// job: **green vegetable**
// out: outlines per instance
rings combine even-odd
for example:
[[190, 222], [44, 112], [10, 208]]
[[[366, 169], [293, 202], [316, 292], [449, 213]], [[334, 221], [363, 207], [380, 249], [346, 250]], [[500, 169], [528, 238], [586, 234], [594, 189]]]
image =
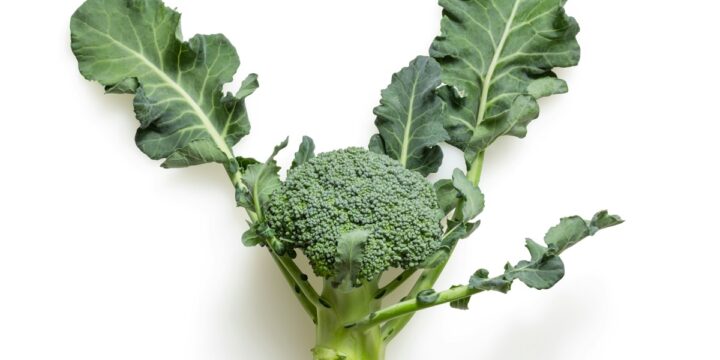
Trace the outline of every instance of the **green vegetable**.
[[450, 87], [442, 94], [448, 110], [444, 118], [446, 127], [451, 137], [449, 143], [463, 150], [469, 163], [499, 137], [505, 135], [524, 137], [527, 131], [527, 125], [538, 116], [539, 110], [536, 99], [567, 91], [567, 85], [551, 71], [556, 67], [567, 67], [577, 65], [581, 53], [575, 37], [579, 30], [575, 20], [567, 16], [562, 7], [567, 0], [439, 0], [444, 12], [441, 28], [443, 33], [432, 43], [430, 54], [440, 62], [442, 67], [442, 81]]
[[[213, 162], [223, 165], [234, 188], [236, 203], [249, 213], [249, 229], [239, 238], [246, 246], [266, 249], [316, 328], [317, 341], [312, 351], [315, 360], [383, 360], [386, 346], [406, 325], [417, 311], [448, 303], [452, 308], [468, 310], [472, 296], [487, 291], [508, 292], [516, 280], [534, 289], [549, 289], [566, 275], [560, 254], [602, 229], [623, 223], [619, 217], [602, 210], [588, 220], [575, 216], [564, 218], [546, 233], [543, 245], [527, 238], [528, 259], [507, 264], [497, 275], [479, 268], [466, 282], [437, 292], [433, 287], [459, 243], [477, 230], [486, 199], [479, 188], [486, 148], [503, 135], [525, 137], [528, 124], [539, 116], [538, 98], [568, 91], [565, 83], [554, 75], [553, 68], [573, 66], [579, 61], [578, 24], [564, 13], [564, 0], [439, 0], [444, 10], [440, 35], [434, 40], [428, 56], [419, 56], [393, 76], [374, 111], [378, 133], [371, 137], [367, 150], [351, 147], [316, 155], [313, 139], [304, 136], [284, 182], [275, 156], [288, 146], [289, 138], [276, 145], [265, 161], [236, 155], [232, 148], [251, 130], [244, 100], [260, 86], [255, 74], [248, 76], [236, 92], [223, 94], [223, 86], [231, 81], [240, 64], [235, 49], [223, 35], [198, 35], [184, 42], [179, 26], [180, 15], [157, 0], [87, 0], [71, 19], [72, 48], [82, 75], [103, 85], [109, 94], [133, 94], [135, 114], [139, 122], [136, 145], [152, 159], [161, 160], [164, 168], [177, 168]], [[467, 168], [454, 170], [451, 176], [432, 184], [424, 177], [439, 170], [443, 159], [443, 141], [463, 151]], [[298, 267], [298, 250], [306, 256], [316, 276], [322, 278], [323, 288], [318, 292]], [[411, 279], [415, 281], [400, 302], [391, 303], [386, 297]]]
[[[303, 250], [317, 275], [326, 278], [343, 278], [355, 285], [374, 280], [389, 267], [407, 269], [416, 267], [439, 248], [442, 229], [440, 222], [443, 215], [438, 207], [435, 193], [431, 185], [418, 173], [402, 167], [400, 163], [384, 155], [376, 154], [360, 148], [350, 148], [322, 154], [289, 171], [287, 178], [281, 188], [274, 193], [265, 210], [266, 220], [277, 236], [294, 247]], [[353, 253], [356, 259], [345, 259], [350, 251], [348, 247], [361, 248]], [[343, 264], [344, 272], [338, 274], [338, 263]]]

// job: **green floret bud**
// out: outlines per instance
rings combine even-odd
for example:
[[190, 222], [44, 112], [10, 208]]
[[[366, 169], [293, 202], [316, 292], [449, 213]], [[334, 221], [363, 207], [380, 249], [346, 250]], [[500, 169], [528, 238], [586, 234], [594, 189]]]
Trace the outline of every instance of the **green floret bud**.
[[289, 171], [287, 178], [281, 188], [273, 193], [265, 213], [268, 224], [279, 238], [302, 250], [309, 259], [316, 274], [329, 279], [335, 275], [339, 239], [342, 235], [358, 230], [365, 230], [368, 234], [363, 246], [356, 282], [374, 280], [383, 272], [392, 267], [406, 269], [419, 266], [426, 258], [439, 249], [442, 232], [440, 221], [443, 215], [438, 205], [437, 198], [432, 185], [418, 173], [407, 169], [394, 159], [359, 148], [349, 148], [322, 154]]

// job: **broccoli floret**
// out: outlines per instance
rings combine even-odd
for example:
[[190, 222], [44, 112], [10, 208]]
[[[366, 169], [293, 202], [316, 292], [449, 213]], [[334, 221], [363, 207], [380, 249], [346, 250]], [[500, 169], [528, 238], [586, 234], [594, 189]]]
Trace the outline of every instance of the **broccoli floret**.
[[371, 281], [390, 267], [408, 269], [419, 265], [439, 248], [442, 231], [440, 221], [443, 215], [438, 206], [437, 198], [432, 186], [420, 174], [404, 168], [400, 163], [384, 155], [374, 153], [361, 148], [350, 148], [322, 154], [289, 171], [287, 178], [282, 187], [273, 193], [265, 212], [268, 224], [279, 238], [292, 243], [293, 247], [301, 249], [309, 259], [316, 274], [326, 278], [334, 277], [338, 240], [341, 235], [359, 229], [368, 231], [357, 279]]

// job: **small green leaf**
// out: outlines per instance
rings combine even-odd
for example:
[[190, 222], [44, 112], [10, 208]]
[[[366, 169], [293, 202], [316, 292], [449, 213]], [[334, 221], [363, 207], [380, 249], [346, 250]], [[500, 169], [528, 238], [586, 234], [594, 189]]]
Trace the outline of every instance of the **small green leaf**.
[[254, 212], [261, 217], [263, 206], [269, 201], [270, 195], [282, 185], [279, 175], [280, 167], [276, 165], [274, 158], [279, 152], [287, 146], [288, 140], [287, 138], [283, 142], [275, 147], [272, 154], [265, 163], [251, 163], [253, 160], [247, 160], [248, 164], [242, 177], [243, 184], [247, 187], [247, 190], [241, 190], [236, 191], [236, 200], [238, 205], [246, 208]]
[[452, 177], [453, 185], [457, 190], [464, 201], [462, 208], [463, 221], [469, 221], [481, 213], [484, 208], [484, 196], [480, 189], [472, 184], [472, 183], [460, 169], [455, 169]]
[[268, 246], [272, 248], [275, 253], [281, 256], [285, 256], [286, 255], [291, 258], [294, 258], [296, 255], [294, 251], [291, 247], [286, 246], [286, 244], [283, 240], [279, 238], [274, 236], [274, 233], [271, 233], [272, 236], [265, 236], [265, 240]]
[[371, 138], [368, 145], [368, 150], [375, 153], [380, 154], [385, 154], [384, 144], [382, 138], [379, 134], [374, 134]]
[[459, 200], [460, 194], [454, 186], [452, 181], [448, 179], [443, 179], [438, 181], [434, 184], [434, 188], [437, 195], [438, 200], [438, 204], [440, 208], [446, 215], [450, 213], [457, 205]]
[[511, 285], [511, 281], [501, 277], [498, 277], [490, 279], [488, 270], [483, 269], [479, 269], [470, 278], [468, 286], [474, 289], [486, 291], [496, 291], [506, 293], [510, 290]]
[[286, 148], [289, 142], [289, 137], [285, 137], [287, 138], [284, 140], [279, 144], [275, 146], [272, 153], [266, 162], [267, 163], [272, 163], [276, 162], [274, 160], [275, 156], [277, 156], [280, 151]]
[[450, 248], [454, 247], [457, 241], [469, 237], [479, 226], [481, 221], [467, 223], [448, 220], [447, 224], [448, 228], [446, 232], [442, 238], [441, 245], [444, 247]]
[[541, 290], [550, 288], [563, 278], [564, 274], [564, 265], [560, 257], [555, 256], [544, 257], [538, 261], [520, 261], [508, 274], [514, 278], [518, 279], [530, 287]]
[[342, 290], [349, 290], [358, 285], [358, 277], [362, 265], [361, 261], [364, 253], [365, 243], [370, 232], [367, 230], [359, 229], [341, 235], [338, 240], [335, 267], [335, 277], [332, 282], [333, 286]]
[[[451, 307], [460, 310], [468, 310], [469, 308], [469, 304], [472, 297], [468, 297], [457, 300], [451, 301], [450, 304]], [[450, 289], [454, 289], [460, 287], [462, 287], [458, 285], [454, 285], [450, 287]]]
[[544, 257], [547, 252], [547, 248], [543, 246], [528, 238], [526, 241], [526, 247], [531, 255], [531, 261], [540, 261]]
[[262, 222], [257, 222], [253, 224], [249, 222], [250, 228], [242, 235], [242, 241], [245, 246], [252, 247], [266, 242], [274, 236], [273, 230], [269, 228], [266, 223]]
[[578, 216], [572, 216], [570, 217], [562, 218], [559, 224], [549, 229], [545, 236], [545, 243], [552, 248], [559, 254], [568, 248], [574, 245], [583, 239], [590, 235], [590, 230], [585, 220]]
[[435, 290], [431, 289], [427, 289], [418, 293], [416, 297], [416, 301], [421, 305], [428, 305], [433, 303], [438, 299], [439, 295]]
[[295, 153], [291, 168], [294, 168], [301, 165], [315, 156], [314, 152], [315, 148], [315, 144], [311, 138], [307, 136], [303, 136], [303, 138], [299, 150]]
[[239, 205], [247, 208], [252, 211], [259, 212], [264, 204], [269, 200], [270, 195], [282, 185], [278, 173], [281, 167], [271, 164], [262, 163], [258, 164], [249, 165], [243, 175], [242, 180], [247, 188], [247, 195]]
[[253, 74], [248, 75], [241, 85], [240, 88], [236, 94], [235, 97], [239, 99], [245, 99], [256, 91], [259, 87], [258, 75], [253, 73]]
[[413, 60], [408, 67], [393, 75], [391, 84], [382, 92], [380, 105], [374, 109], [377, 119], [375, 123], [379, 130], [379, 134], [372, 137], [369, 147], [371, 151], [385, 154], [397, 160], [407, 168], [425, 175], [436, 172], [442, 161], [443, 155], [438, 143], [450, 139], [442, 123], [442, 102], [434, 92], [441, 85], [439, 64], [432, 58], [421, 56]]
[[244, 232], [242, 236], [242, 243], [247, 247], [252, 247], [262, 243], [263, 242], [263, 238], [258, 235], [253, 228], [250, 228]]
[[590, 231], [592, 236], [599, 230], [618, 225], [624, 222], [619, 216], [615, 215], [610, 215], [607, 210], [603, 210], [594, 215], [594, 216], [590, 222]]

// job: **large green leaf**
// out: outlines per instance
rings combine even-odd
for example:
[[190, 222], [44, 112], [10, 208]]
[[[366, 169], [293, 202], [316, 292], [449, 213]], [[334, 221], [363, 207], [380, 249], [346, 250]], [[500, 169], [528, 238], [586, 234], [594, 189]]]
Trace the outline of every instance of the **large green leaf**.
[[179, 28], [180, 14], [168, 8], [160, 0], [88, 0], [73, 14], [71, 22], [72, 49], [78, 60], [80, 72], [89, 80], [99, 81], [111, 93], [135, 93], [135, 111], [140, 124], [136, 139], [138, 147], [152, 159], [167, 158], [164, 167], [180, 167], [209, 162], [219, 162], [236, 165], [231, 148], [251, 129], [243, 100], [257, 88], [256, 76], [252, 75], [246, 80], [237, 95], [223, 95], [222, 86], [231, 81], [239, 65], [238, 56], [234, 48], [223, 35], [198, 35], [186, 42], [182, 41]]
[[442, 96], [448, 106], [444, 124], [451, 137], [450, 143], [465, 151], [466, 160], [470, 161], [499, 137], [505, 134], [524, 138], [529, 122], [538, 117], [539, 110], [535, 99], [568, 91], [565, 82], [557, 78], [552, 69], [556, 67], [567, 67], [577, 65], [580, 57], [580, 48], [575, 38], [579, 28], [575, 20], [567, 16], [563, 8], [566, 0], [439, 0], [444, 12], [441, 27], [441, 36], [437, 37], [431, 47], [430, 53], [442, 66], [442, 81], [449, 86]]
[[449, 136], [443, 127], [441, 115], [442, 103], [434, 91], [441, 85], [440, 74], [440, 67], [434, 59], [421, 56], [411, 62], [409, 66], [393, 75], [391, 84], [381, 93], [381, 104], [373, 110], [377, 117], [375, 124], [380, 132], [371, 139], [370, 150], [386, 154], [402, 163], [406, 168], [417, 171], [424, 175], [437, 171], [442, 161], [443, 155], [438, 143], [449, 140]]

